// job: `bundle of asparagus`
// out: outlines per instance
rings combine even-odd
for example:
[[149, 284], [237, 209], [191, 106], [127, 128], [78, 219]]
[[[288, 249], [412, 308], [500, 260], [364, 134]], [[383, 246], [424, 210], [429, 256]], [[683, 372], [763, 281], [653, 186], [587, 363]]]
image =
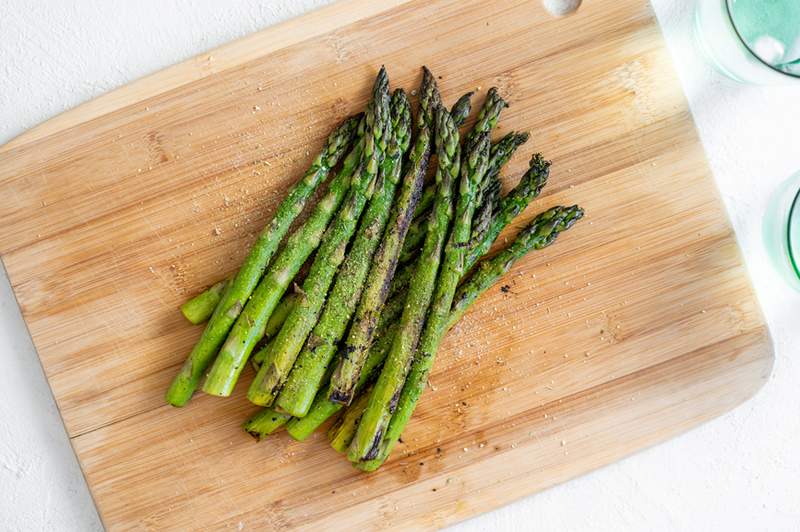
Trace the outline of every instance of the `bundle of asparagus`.
[[[328, 431], [332, 445], [363, 471], [374, 471], [387, 459], [411, 416], [422, 393], [442, 339], [478, 297], [500, 279], [527, 252], [546, 247], [584, 215], [581, 208], [556, 206], [536, 216], [505, 248], [493, 256], [486, 256], [501, 231], [537, 197], [548, 180], [550, 164], [539, 153], [532, 156], [528, 169], [513, 189], [500, 197], [500, 170], [529, 138], [528, 133], [511, 132], [492, 145], [490, 135], [507, 104], [495, 88], [490, 89], [474, 124], [461, 141], [459, 128], [471, 112], [471, 93], [464, 94], [449, 111], [443, 106], [434, 76], [424, 66], [417, 118], [412, 122], [411, 106], [402, 88], [390, 94], [386, 70], [379, 70], [365, 114], [349, 118], [333, 131], [306, 174], [291, 190], [257, 240], [236, 276], [219, 282], [180, 307], [191, 324], [207, 323], [199, 340], [167, 392], [167, 401], [174, 406], [185, 406], [205, 374], [202, 390], [212, 395], [229, 396], [249, 358], [258, 371], [247, 392], [251, 402], [265, 407], [243, 425], [246, 431], [261, 439], [284, 426], [291, 437], [302, 441], [338, 412], [340, 416]], [[279, 245], [317, 187], [339, 166], [326, 192], [303, 223]], [[425, 184], [428, 162], [436, 154], [435, 178]], [[297, 278], [303, 263], [316, 251], [305, 278]], [[286, 293], [293, 281], [297, 290]]]

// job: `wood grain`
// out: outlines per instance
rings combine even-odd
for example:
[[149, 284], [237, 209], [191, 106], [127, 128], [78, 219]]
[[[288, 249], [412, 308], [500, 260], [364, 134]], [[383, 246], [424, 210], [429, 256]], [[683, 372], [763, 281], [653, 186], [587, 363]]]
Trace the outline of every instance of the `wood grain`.
[[[375, 2], [348, 0], [262, 32], [136, 82], [47, 122], [0, 148], [0, 253], [102, 518], [109, 529], [263, 528], [337, 526], [428, 528], [446, 525], [566, 480], [672, 436], [724, 412], [751, 396], [768, 376], [773, 361], [770, 341], [650, 6], [641, 0], [595, 0], [567, 19], [551, 19], [536, 2], [424, 1]], [[301, 445], [282, 434], [257, 445], [238, 428], [253, 408], [242, 396], [252, 374], [247, 373], [232, 400], [199, 396], [184, 410], [163, 405], [163, 391], [200, 332], [183, 321], [176, 308], [189, 295], [235, 269], [289, 184], [299, 177], [334, 122], [363, 108], [374, 72], [385, 63], [394, 86], [417, 87], [422, 63], [432, 68], [448, 103], [468, 89], [498, 87], [511, 104], [496, 132], [531, 130], [533, 140], [510, 162], [503, 186], [512, 187], [534, 149], [554, 160], [551, 182], [543, 195], [505, 234], [512, 234], [539, 211], [554, 204], [582, 204], [588, 216], [554, 246], [521, 260], [503, 281], [511, 289], [486, 293], [445, 342], [427, 392], [394, 457], [375, 475], [357, 474], [317, 436]]]

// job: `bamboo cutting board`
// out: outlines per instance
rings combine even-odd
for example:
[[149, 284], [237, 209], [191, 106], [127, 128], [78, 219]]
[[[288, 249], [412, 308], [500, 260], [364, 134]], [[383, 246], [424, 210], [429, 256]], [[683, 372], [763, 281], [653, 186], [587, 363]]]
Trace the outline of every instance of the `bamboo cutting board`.
[[[534, 2], [437, 1], [379, 2], [349, 0], [261, 32], [117, 90], [39, 126], [0, 149], [0, 253], [103, 520], [109, 529], [273, 528], [313, 526], [431, 528], [458, 521], [579, 475], [681, 432], [730, 409], [752, 395], [766, 379], [773, 363], [770, 341], [650, 6], [642, 0], [594, 0], [569, 19], [552, 19]], [[199, 395], [183, 410], [164, 406], [163, 392], [201, 330], [184, 322], [176, 307], [190, 295], [234, 270], [288, 186], [301, 175], [333, 124], [364, 106], [375, 71], [384, 63], [394, 86], [417, 87], [422, 63], [431, 67], [449, 104], [468, 89], [498, 87], [511, 104], [497, 131], [531, 130], [533, 140], [509, 164], [504, 186], [511, 187], [535, 149], [554, 161], [550, 186], [506, 234], [510, 235], [540, 210], [555, 204], [582, 204], [588, 216], [550, 248], [529, 255], [480, 301], [445, 341], [428, 389], [394, 456], [380, 472], [368, 476], [355, 471], [328, 447], [323, 433], [302, 444], [282, 434], [258, 444], [238, 428], [254, 408], [242, 397], [250, 372], [230, 400]]]

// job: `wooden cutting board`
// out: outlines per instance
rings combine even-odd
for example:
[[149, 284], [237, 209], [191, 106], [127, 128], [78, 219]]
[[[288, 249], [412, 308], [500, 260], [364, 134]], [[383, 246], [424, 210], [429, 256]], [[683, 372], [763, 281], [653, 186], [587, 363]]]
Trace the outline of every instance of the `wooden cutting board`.
[[[594, 0], [569, 19], [551, 19], [536, 2], [349, 0], [284, 23], [131, 84], [43, 124], [0, 149], [0, 252], [73, 444], [106, 526], [111, 530], [144, 529], [329, 527], [359, 529], [366, 527], [434, 528], [461, 520], [579, 475], [684, 431], [730, 409], [752, 395], [771, 373], [772, 346], [651, 8], [642, 0]], [[229, 400], [199, 395], [183, 410], [165, 406], [162, 394], [201, 330], [184, 322], [176, 307], [190, 295], [234, 270], [288, 186], [300, 176], [334, 123], [363, 107], [378, 66], [386, 64], [394, 86], [417, 87], [422, 63], [435, 71], [447, 103], [469, 89], [497, 86], [510, 102], [496, 133], [530, 129], [533, 140], [509, 164], [504, 186], [512, 187], [534, 149], [554, 160], [550, 186], [505, 235], [511, 235], [537, 212], [554, 204], [581, 204], [588, 216], [550, 249], [530, 254], [478, 303], [445, 342], [427, 391], [398, 451], [381, 471], [370, 476], [356, 472], [326, 444], [324, 433], [300, 444], [281, 434], [258, 444], [240, 430], [241, 422], [256, 409], [242, 397], [250, 372]]]

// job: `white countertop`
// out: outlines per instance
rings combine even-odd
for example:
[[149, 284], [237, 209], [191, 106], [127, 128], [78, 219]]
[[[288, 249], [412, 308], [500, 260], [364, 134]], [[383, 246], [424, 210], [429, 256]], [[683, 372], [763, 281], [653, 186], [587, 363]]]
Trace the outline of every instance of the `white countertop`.
[[[714, 72], [695, 51], [691, 40], [692, 0], [653, 0], [721, 193], [733, 223], [776, 345], [776, 362], [773, 376], [756, 397], [732, 412], [682, 436], [590, 474], [459, 525], [460, 530], [796, 530], [800, 521], [800, 358], [800, 312], [800, 294], [784, 286], [768, 265], [759, 231], [767, 199], [778, 184], [800, 168], [800, 87], [746, 87]], [[69, 108], [144, 75], [327, 2], [323, 0], [233, 0], [226, 2], [207, 0], [112, 2], [101, 0], [50, 1], [0, 0], [0, 143]], [[0, 274], [0, 487], [0, 530], [100, 530], [100, 523], [5, 274]]]

